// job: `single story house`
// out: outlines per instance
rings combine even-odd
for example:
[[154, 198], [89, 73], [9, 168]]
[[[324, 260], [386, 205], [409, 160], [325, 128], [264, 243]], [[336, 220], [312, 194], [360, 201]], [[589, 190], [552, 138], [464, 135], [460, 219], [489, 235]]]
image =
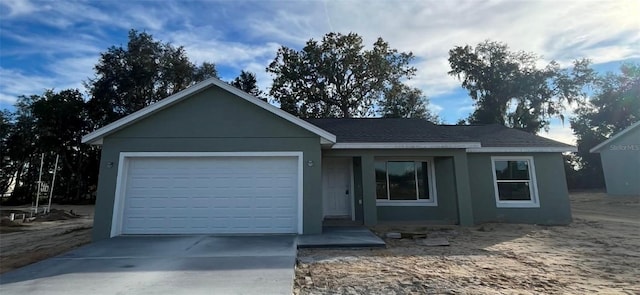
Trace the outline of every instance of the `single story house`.
[[607, 194], [612, 195], [635, 195], [640, 196], [640, 121], [639, 121], [594, 147], [589, 151], [592, 153], [600, 153]]
[[83, 143], [102, 146], [93, 238], [97, 240], [125, 234], [249, 234], [272, 233], [321, 234], [324, 219], [341, 218], [366, 225], [382, 222], [414, 222], [469, 225], [486, 222], [566, 224], [572, 220], [561, 152], [576, 151], [572, 146], [502, 126], [453, 126], [437, 125], [421, 119], [301, 119], [214, 78], [202, 82], [99, 129], [83, 137]]

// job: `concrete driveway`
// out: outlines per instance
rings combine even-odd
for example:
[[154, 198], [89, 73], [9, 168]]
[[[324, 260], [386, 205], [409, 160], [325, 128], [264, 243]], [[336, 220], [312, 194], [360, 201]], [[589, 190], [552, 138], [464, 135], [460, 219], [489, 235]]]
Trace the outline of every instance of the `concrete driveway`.
[[295, 236], [248, 236], [232, 237], [210, 236], [122, 236], [90, 244], [64, 254], [0, 275], [0, 293], [5, 294], [171, 294], [292, 294], [296, 253]]

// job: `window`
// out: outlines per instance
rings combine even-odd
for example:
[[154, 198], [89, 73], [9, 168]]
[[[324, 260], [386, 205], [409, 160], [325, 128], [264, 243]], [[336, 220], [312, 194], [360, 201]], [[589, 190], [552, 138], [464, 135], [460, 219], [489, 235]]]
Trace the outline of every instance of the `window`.
[[539, 207], [537, 192], [537, 186], [535, 180], [535, 171], [532, 157], [492, 157], [492, 162], [494, 181], [495, 194], [497, 207]]
[[435, 205], [435, 191], [432, 184], [433, 176], [430, 163], [426, 161], [376, 160], [375, 164], [376, 186], [376, 191], [377, 203], [380, 205], [398, 206], [411, 205]]

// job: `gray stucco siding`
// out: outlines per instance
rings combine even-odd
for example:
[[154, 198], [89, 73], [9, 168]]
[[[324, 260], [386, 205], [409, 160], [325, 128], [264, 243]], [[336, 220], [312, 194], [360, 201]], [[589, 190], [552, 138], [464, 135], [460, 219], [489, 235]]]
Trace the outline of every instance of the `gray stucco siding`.
[[[475, 223], [497, 222], [543, 224], [567, 224], [571, 222], [571, 212], [562, 156], [560, 153], [510, 154], [493, 154], [477, 153], [468, 155], [468, 167], [471, 191], [473, 214]], [[539, 202], [539, 207], [533, 208], [497, 208], [491, 159], [493, 156], [533, 157]]]
[[453, 159], [450, 157], [439, 157], [434, 159], [435, 169], [435, 179], [436, 187], [437, 205], [433, 206], [377, 206], [377, 215], [379, 221], [418, 221], [437, 224], [457, 224], [458, 220], [456, 194]]
[[314, 166], [303, 165], [303, 234], [321, 233], [322, 227], [322, 211], [317, 209], [322, 207], [321, 188], [321, 164], [320, 137], [257, 106], [220, 89], [212, 87], [169, 108], [152, 115], [107, 137], [103, 141], [93, 234], [94, 241], [110, 237], [120, 152], [263, 152], [276, 151], [303, 152], [303, 162], [314, 161]]
[[274, 114], [217, 87], [213, 86], [193, 95], [188, 98], [135, 123], [109, 136], [113, 138], [238, 138], [267, 138], [312, 137], [319, 138], [318, 136], [284, 119], [280, 118]]
[[363, 199], [362, 173], [361, 164], [361, 157], [353, 157], [353, 170], [352, 168], [353, 174], [354, 206], [355, 220], [358, 221], [363, 222], [364, 218], [363, 217], [364, 212], [363, 211], [362, 201]]
[[[442, 224], [455, 224], [459, 222], [458, 207], [458, 193], [459, 189], [456, 185], [453, 155], [464, 154], [464, 150], [430, 149], [412, 149], [400, 150], [391, 149], [387, 150], [322, 150], [323, 157], [334, 157], [341, 156], [357, 158], [354, 168], [354, 179], [356, 199], [363, 198], [362, 212], [356, 211], [357, 219], [362, 215], [366, 225], [374, 225], [379, 221], [383, 222], [406, 221], [417, 221]], [[432, 158], [435, 170], [436, 193], [438, 204], [434, 206], [379, 206], [376, 201], [374, 164], [376, 160], [386, 158], [416, 160], [423, 158]], [[469, 185], [461, 182], [460, 186]]]
[[607, 193], [611, 195], [640, 195], [640, 128], [637, 128], [619, 137], [603, 148], [600, 153]]

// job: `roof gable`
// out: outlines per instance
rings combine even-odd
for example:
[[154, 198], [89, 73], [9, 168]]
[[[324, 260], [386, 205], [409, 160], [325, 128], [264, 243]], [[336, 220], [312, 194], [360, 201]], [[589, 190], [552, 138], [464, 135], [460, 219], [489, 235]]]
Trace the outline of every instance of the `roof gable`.
[[601, 152], [604, 147], [628, 133], [629, 133], [636, 128], [640, 127], [640, 121], [638, 121], [625, 129], [616, 134], [612, 136], [608, 139], [597, 145], [591, 149], [590, 148], [590, 153], [597, 153]]
[[186, 89], [118, 120], [83, 136], [82, 142], [97, 145], [101, 144], [104, 137], [124, 128], [157, 112], [168, 108], [175, 104], [196, 94], [210, 87], [216, 86], [264, 109], [288, 121], [321, 137], [322, 140], [331, 143], [336, 143], [336, 136], [320, 128], [282, 110], [226, 83], [216, 78], [210, 78]]

